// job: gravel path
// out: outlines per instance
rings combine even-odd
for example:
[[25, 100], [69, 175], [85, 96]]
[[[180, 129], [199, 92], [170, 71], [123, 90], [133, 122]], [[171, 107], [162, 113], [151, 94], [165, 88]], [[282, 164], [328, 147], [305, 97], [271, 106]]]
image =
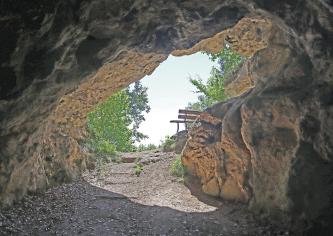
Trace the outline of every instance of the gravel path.
[[135, 163], [108, 164], [98, 171], [86, 172], [83, 176], [83, 180], [53, 188], [41, 195], [26, 197], [22, 202], [7, 210], [0, 210], [0, 235], [148, 235], [262, 235], [289, 235], [288, 232], [274, 228], [268, 224], [259, 224], [245, 208], [241, 205], [224, 202], [204, 195], [199, 191], [198, 184], [194, 180], [186, 187], [181, 179], [171, 176], [169, 170], [169, 166], [175, 157], [173, 153], [146, 152], [137, 154], [144, 162], [143, 170], [138, 177], [134, 172]]

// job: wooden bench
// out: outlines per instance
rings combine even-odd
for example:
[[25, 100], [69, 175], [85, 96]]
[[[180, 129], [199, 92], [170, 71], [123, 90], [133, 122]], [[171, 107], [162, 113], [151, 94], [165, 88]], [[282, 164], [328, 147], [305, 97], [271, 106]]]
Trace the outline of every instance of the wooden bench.
[[178, 116], [178, 120], [171, 120], [170, 123], [177, 123], [177, 134], [179, 131], [179, 124], [182, 123], [191, 123], [195, 122], [202, 112], [198, 111], [188, 110], [183, 109], [179, 109]]

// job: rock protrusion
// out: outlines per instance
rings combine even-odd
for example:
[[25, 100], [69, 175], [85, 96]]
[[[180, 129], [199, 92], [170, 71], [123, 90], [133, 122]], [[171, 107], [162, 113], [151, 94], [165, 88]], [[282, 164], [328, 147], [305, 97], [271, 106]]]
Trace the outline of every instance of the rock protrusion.
[[219, 118], [212, 116], [207, 113], [203, 113], [199, 118], [200, 126], [192, 128], [189, 133], [189, 137], [186, 145], [182, 153], [182, 161], [191, 174], [200, 177], [202, 185], [202, 190], [209, 195], [222, 197], [226, 199], [243, 202], [247, 202], [249, 198], [249, 193], [245, 190], [244, 181], [244, 172], [246, 168], [241, 159], [231, 155], [222, 148], [221, 136], [221, 132], [223, 124]]

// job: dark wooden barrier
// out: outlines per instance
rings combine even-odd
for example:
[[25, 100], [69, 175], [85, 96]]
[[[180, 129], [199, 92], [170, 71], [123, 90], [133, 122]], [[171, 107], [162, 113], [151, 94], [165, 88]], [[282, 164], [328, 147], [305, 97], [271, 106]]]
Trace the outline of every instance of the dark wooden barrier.
[[177, 123], [177, 134], [179, 131], [179, 124], [182, 123], [191, 123], [195, 122], [202, 112], [198, 111], [188, 110], [183, 109], [179, 109], [178, 120], [171, 120], [170, 123]]

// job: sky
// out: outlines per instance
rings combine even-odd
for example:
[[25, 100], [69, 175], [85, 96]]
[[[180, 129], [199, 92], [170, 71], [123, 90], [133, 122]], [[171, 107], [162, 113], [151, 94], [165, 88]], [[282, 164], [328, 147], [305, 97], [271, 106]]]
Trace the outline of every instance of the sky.
[[[189, 81], [190, 76], [194, 77], [199, 76], [205, 81], [209, 77], [210, 71], [214, 63], [209, 60], [208, 56], [201, 53], [197, 53], [189, 56], [175, 57], [171, 55], [149, 76], [145, 76], [141, 81], [144, 86], [148, 87], [148, 95], [151, 111], [145, 115], [145, 121], [141, 123], [139, 131], [149, 136], [149, 138], [141, 142], [143, 144], [147, 144], [152, 143], [159, 146], [161, 140], [167, 135], [172, 135], [176, 133], [177, 129], [177, 123], [170, 123], [170, 120], [175, 120], [178, 116], [178, 109], [185, 108], [189, 102], [195, 102], [198, 94], [194, 93], [195, 89], [193, 85]], [[184, 125], [180, 124], [180, 130], [184, 129]]]

